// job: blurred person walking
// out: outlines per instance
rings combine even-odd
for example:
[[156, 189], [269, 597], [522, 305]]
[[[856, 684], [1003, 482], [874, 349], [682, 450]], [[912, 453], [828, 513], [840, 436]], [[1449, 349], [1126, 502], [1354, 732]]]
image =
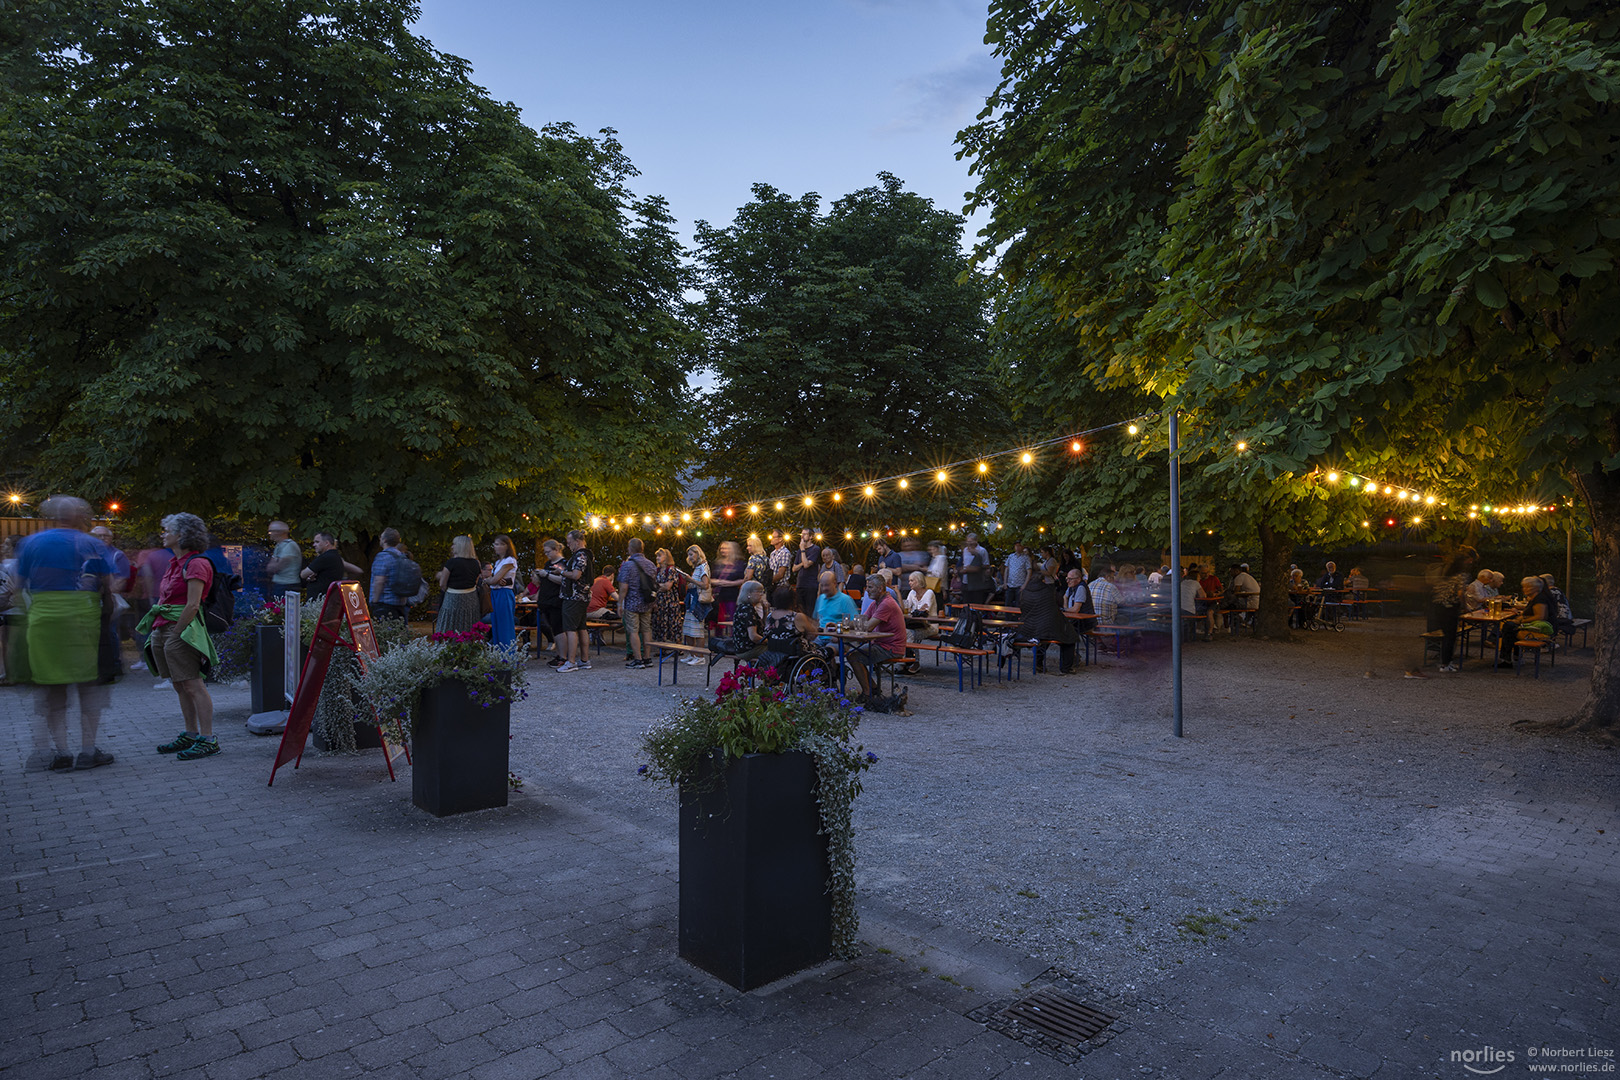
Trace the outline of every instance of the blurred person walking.
[[213, 562], [203, 554], [209, 540], [203, 520], [189, 513], [175, 513], [162, 519], [163, 541], [174, 556], [159, 583], [157, 601], [143, 619], [139, 631], [151, 630], [146, 645], [147, 661], [162, 678], [173, 683], [183, 717], [184, 729], [172, 740], [157, 747], [159, 753], [175, 753], [178, 760], [192, 760], [220, 753], [217, 737], [212, 733], [213, 703], [203, 678], [217, 663], [217, 657], [201, 611], [218, 572]]
[[266, 599], [273, 599], [299, 589], [303, 560], [302, 552], [297, 542], [291, 539], [289, 525], [278, 520], [270, 523], [267, 531], [273, 547], [265, 568], [269, 576]]
[[[40, 719], [31, 766], [59, 771], [94, 768], [114, 762], [113, 756], [96, 747], [100, 718], [108, 693], [99, 680], [98, 653], [113, 603], [109, 577], [109, 554], [104, 544], [87, 533], [91, 523], [90, 504], [73, 496], [55, 496], [43, 502], [41, 510], [53, 527], [26, 538], [19, 548], [16, 577], [27, 594], [25, 622], [26, 669], [29, 680], [41, 688]], [[68, 752], [66, 713], [69, 686], [78, 686], [81, 746], [76, 758]]]

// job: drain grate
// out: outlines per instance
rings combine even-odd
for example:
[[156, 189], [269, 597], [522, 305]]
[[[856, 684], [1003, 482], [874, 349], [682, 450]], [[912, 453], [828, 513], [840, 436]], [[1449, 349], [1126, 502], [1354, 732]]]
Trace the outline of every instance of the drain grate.
[[1007, 1021], [1037, 1031], [1070, 1047], [1077, 1047], [1082, 1043], [1099, 1035], [1118, 1019], [1118, 1015], [1095, 1008], [1065, 994], [1049, 989], [1037, 991], [1007, 1007], [1001, 1014]]

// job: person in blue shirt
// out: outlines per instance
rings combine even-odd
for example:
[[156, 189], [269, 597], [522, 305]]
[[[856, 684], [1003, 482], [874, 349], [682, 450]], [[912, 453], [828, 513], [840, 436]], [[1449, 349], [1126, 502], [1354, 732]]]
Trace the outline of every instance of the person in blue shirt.
[[[823, 628], [844, 618], [856, 619], [859, 613], [852, 598], [838, 588], [835, 575], [830, 571], [824, 571], [818, 581], [818, 593], [815, 603], [813, 617], [817, 628]], [[830, 642], [832, 638], [822, 637], [817, 640], [824, 644]]]
[[[112, 763], [115, 758], [96, 747], [101, 712], [107, 702], [107, 690], [98, 684], [98, 653], [104, 616], [111, 613], [112, 597], [109, 580], [110, 555], [104, 544], [87, 533], [92, 519], [88, 502], [70, 496], [54, 496], [40, 507], [54, 527], [27, 537], [18, 554], [18, 576], [30, 595], [25, 631], [29, 678], [41, 688], [41, 726], [37, 729], [31, 767], [62, 771], [93, 768]], [[76, 757], [67, 751], [67, 689], [78, 685], [81, 749]]]

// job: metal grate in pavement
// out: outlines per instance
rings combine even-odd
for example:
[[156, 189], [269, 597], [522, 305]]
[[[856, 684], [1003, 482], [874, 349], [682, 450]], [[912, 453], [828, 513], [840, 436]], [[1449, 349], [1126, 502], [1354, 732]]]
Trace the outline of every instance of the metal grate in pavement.
[[1034, 1029], [1068, 1046], [1075, 1047], [1100, 1034], [1117, 1019], [1119, 1015], [1095, 1008], [1065, 994], [1049, 989], [1043, 989], [1035, 992], [1006, 1008], [1001, 1015], [1010, 1022]]

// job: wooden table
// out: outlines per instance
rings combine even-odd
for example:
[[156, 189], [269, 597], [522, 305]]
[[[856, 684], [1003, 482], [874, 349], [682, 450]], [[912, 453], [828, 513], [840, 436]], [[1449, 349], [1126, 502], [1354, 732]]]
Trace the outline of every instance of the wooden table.
[[839, 684], [840, 692], [846, 696], [847, 666], [845, 656], [845, 641], [866, 642], [887, 639], [889, 634], [876, 631], [852, 630], [841, 630], [831, 626], [822, 629], [818, 637], [834, 638], [838, 643]]
[[1498, 614], [1492, 615], [1487, 608], [1461, 615], [1459, 623], [1473, 624], [1481, 629], [1480, 642], [1480, 658], [1484, 659], [1487, 640], [1500, 640], [1501, 628], [1502, 623], [1520, 617], [1522, 609], [1506, 605]]

